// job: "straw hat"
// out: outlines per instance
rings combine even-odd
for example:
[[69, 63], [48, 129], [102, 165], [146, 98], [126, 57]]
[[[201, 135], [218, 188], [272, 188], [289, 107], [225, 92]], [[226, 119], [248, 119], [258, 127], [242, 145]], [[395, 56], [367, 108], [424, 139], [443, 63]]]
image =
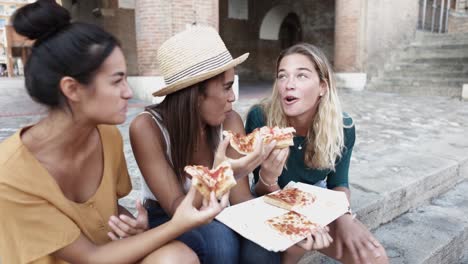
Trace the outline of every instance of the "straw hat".
[[164, 96], [215, 76], [245, 61], [250, 53], [243, 54], [234, 60], [218, 33], [214, 28], [208, 27], [195, 26], [176, 35], [164, 42], [158, 50], [157, 61], [165, 82], [166, 86], [153, 93], [153, 96]]

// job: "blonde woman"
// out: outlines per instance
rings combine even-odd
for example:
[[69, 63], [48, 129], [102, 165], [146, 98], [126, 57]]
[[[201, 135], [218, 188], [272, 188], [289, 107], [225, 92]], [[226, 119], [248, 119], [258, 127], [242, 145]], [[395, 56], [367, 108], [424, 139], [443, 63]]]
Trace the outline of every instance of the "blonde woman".
[[[343, 115], [335, 86], [332, 69], [327, 59], [321, 51], [313, 45], [302, 43], [293, 46], [283, 51], [277, 59], [276, 80], [271, 96], [261, 104], [255, 106], [249, 111], [246, 122], [246, 132], [250, 133], [256, 128], [266, 125], [271, 126], [293, 126], [297, 132], [294, 138], [294, 145], [288, 149], [274, 150], [254, 172], [255, 183], [252, 187], [254, 193], [260, 196], [282, 188], [291, 181], [319, 185], [333, 190], [346, 192], [349, 201], [350, 193], [348, 182], [348, 172], [351, 155], [355, 140], [355, 129], [353, 121], [347, 114]], [[330, 225], [330, 232], [334, 241], [330, 247], [321, 250], [321, 252], [345, 263], [388, 263], [385, 250], [366, 228], [349, 214], [345, 214]], [[282, 263], [297, 263], [306, 251], [300, 247], [294, 246], [282, 254]]]

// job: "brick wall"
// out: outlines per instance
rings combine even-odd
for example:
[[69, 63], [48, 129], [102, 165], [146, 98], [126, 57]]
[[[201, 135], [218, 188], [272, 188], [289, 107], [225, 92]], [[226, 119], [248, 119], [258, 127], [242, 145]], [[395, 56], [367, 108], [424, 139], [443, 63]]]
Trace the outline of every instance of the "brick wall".
[[464, 12], [460, 12], [458, 13], [453, 13], [449, 15], [448, 24], [448, 32], [451, 33], [468, 33], [468, 13]]
[[209, 25], [218, 28], [218, 0], [213, 0], [137, 0], [135, 9], [137, 53], [138, 69], [139, 75], [149, 76], [150, 75], [158, 75], [158, 67], [156, 63], [156, 56], [157, 50], [163, 42], [173, 35], [185, 29], [187, 24], [191, 24], [195, 22], [201, 25]]
[[219, 11], [220, 23], [220, 33], [234, 57], [240, 55], [246, 52], [250, 52], [249, 59], [241, 65], [237, 67], [237, 72], [240, 76], [241, 80], [272, 80], [274, 76], [276, 58], [281, 50], [280, 41], [276, 40], [263, 40], [259, 39], [260, 30], [261, 24], [268, 11], [274, 7], [280, 5], [286, 5], [291, 7], [293, 11], [299, 18], [302, 28], [302, 41], [308, 42], [318, 46], [324, 50], [330, 60], [333, 61], [334, 32], [335, 10], [334, 1], [282, 0], [262, 0], [248, 1], [248, 20], [232, 19], [228, 18], [228, 0], [219, 0], [220, 7]]
[[363, 57], [364, 42], [365, 34], [364, 36], [365, 16], [366, 13], [364, 1], [360, 0], [351, 1], [343, 0], [338, 0], [336, 8], [335, 31], [334, 33], [335, 37], [334, 60], [336, 72], [362, 72], [365, 64]]

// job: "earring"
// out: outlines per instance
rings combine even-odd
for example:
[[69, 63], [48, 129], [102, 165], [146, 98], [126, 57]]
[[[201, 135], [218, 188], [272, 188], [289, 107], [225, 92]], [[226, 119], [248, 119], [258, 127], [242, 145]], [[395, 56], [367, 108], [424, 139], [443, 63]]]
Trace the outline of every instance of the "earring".
[[323, 95], [323, 93], [320, 93], [320, 97], [324, 96]]

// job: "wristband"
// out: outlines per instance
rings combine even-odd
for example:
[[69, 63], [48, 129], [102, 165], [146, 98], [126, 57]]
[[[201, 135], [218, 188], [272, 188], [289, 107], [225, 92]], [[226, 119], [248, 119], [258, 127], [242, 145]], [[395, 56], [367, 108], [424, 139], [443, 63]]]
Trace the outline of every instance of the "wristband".
[[263, 180], [262, 176], [261, 175], [259, 170], [259, 179], [262, 184], [268, 187], [272, 187], [278, 184], [278, 180], [276, 178], [276, 181], [274, 183], [270, 184]]
[[349, 214], [352, 218], [353, 219], [357, 218], [356, 217], [356, 214], [352, 212], [352, 211], [351, 207], [348, 207], [348, 211], [346, 212], [345, 213], [345, 214]]

